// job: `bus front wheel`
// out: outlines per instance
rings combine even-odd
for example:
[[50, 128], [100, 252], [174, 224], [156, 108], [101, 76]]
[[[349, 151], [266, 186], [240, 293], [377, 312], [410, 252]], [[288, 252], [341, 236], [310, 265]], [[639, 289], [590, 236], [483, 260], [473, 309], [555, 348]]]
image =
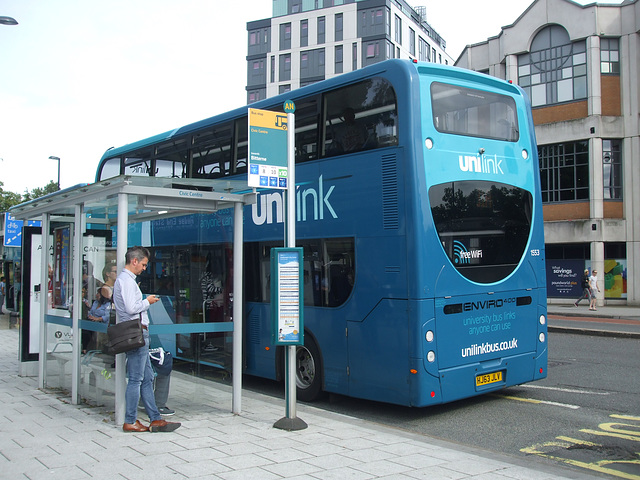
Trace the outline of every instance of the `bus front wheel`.
[[297, 397], [302, 401], [310, 402], [315, 400], [319, 397], [322, 387], [320, 355], [317, 347], [314, 341], [307, 337], [305, 345], [296, 347], [296, 377]]

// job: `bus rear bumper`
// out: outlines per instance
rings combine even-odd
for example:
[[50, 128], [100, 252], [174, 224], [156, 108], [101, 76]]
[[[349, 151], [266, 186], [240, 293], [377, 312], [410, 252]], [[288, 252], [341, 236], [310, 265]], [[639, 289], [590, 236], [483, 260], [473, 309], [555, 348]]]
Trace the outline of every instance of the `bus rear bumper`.
[[546, 349], [542, 355], [533, 352], [496, 359], [490, 362], [475, 363], [443, 370], [440, 371], [441, 391], [441, 401], [444, 403], [481, 394], [532, 381], [546, 376]]

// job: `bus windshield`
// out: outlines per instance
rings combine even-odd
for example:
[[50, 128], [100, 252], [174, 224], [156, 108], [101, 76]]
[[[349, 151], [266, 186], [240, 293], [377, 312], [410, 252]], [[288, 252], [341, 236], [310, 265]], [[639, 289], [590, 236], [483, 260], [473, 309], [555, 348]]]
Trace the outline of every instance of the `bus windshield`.
[[519, 134], [515, 101], [510, 97], [503, 95], [446, 84], [434, 82], [431, 86], [432, 109], [434, 126], [440, 132], [476, 137], [490, 138], [504, 141], [515, 142], [519, 140]]

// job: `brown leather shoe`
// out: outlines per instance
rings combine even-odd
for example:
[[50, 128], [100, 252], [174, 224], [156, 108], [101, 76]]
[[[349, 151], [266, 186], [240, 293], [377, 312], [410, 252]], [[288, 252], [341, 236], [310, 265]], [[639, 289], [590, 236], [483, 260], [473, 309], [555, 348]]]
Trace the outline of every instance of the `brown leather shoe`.
[[144, 425], [138, 420], [135, 420], [137, 421], [133, 424], [124, 423], [122, 429], [123, 427], [123, 431], [128, 432], [148, 432], [150, 428]]
[[152, 422], [149, 426], [149, 432], [173, 432], [182, 425], [178, 422], [169, 422], [162, 420], [156, 420]]

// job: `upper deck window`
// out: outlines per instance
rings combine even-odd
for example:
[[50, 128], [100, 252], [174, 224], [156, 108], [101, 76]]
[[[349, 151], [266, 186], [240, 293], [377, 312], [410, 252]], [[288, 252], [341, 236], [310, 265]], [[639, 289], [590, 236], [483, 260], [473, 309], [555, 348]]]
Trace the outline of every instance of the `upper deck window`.
[[380, 78], [374, 78], [329, 92], [324, 96], [325, 108], [325, 121], [324, 156], [331, 156], [396, 145], [398, 144], [397, 113], [396, 95], [392, 85], [387, 80]]
[[506, 141], [514, 142], [519, 139], [518, 121], [514, 99], [505, 95], [434, 82], [431, 86], [431, 95], [434, 127], [440, 132], [476, 137], [489, 138]]

